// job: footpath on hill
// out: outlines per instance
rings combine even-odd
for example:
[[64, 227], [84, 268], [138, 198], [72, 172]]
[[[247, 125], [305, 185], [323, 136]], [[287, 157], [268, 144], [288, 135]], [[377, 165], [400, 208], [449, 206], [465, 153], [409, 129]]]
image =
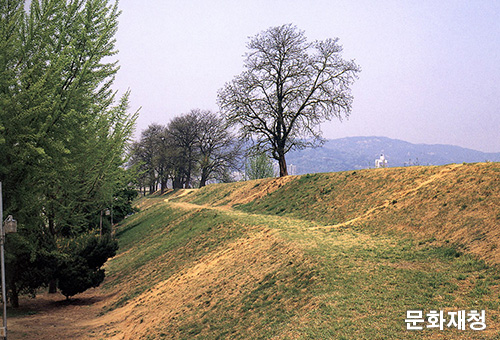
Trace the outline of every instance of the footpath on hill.
[[[108, 277], [104, 286], [78, 296], [71, 305], [45, 295], [10, 321], [12, 339], [215, 339], [220, 338], [261, 339], [498, 339], [499, 322], [498, 223], [500, 219], [500, 166], [495, 163], [373, 170], [311, 175], [209, 186], [200, 190], [183, 190], [140, 200], [141, 212], [126, 220], [117, 230], [121, 252], [107, 264]], [[442, 311], [444, 316], [460, 311], [485, 310], [487, 329], [477, 331], [444, 325], [443, 330], [423, 327], [422, 331], [407, 331], [406, 310], [420, 309], [424, 316], [432, 310]], [[28, 307], [31, 300], [22, 300]]]

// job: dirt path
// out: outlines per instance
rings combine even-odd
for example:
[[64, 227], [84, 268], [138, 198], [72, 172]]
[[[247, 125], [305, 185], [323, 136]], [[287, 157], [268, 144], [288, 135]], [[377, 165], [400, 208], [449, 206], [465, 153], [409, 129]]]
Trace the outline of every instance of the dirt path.
[[22, 298], [20, 302], [21, 306], [18, 311], [10, 311], [11, 316], [8, 315], [8, 340], [15, 340], [21, 339], [32, 340], [47, 340], [96, 339], [92, 336], [93, 330], [88, 325], [90, 321], [96, 319], [110, 295], [106, 295], [99, 289], [91, 289], [66, 302], [64, 295], [58, 294], [39, 294], [36, 299]]
[[[360, 215], [347, 221], [336, 224], [335, 225], [311, 227], [310, 230], [322, 229], [342, 228], [353, 224], [356, 222], [360, 221], [377, 214], [389, 206], [393, 200], [399, 201], [415, 193], [422, 188], [431, 184], [437, 180], [445, 176], [449, 173], [457, 168], [462, 166], [462, 164], [452, 164], [447, 166], [439, 172], [433, 175], [429, 176], [429, 178], [413, 187], [396, 193], [382, 204], [372, 208]], [[183, 210], [202, 209], [208, 209], [229, 212], [236, 215], [243, 215], [248, 213], [232, 209], [232, 207], [228, 205], [214, 206], [205, 204], [204, 206], [186, 202], [173, 202], [168, 199], [164, 201]], [[194, 189], [185, 189], [187, 190], [174, 198], [183, 197]], [[286, 182], [279, 184], [282, 185], [289, 181], [292, 178], [286, 178]], [[269, 191], [269, 188], [263, 191]], [[253, 200], [258, 197], [252, 197]]]

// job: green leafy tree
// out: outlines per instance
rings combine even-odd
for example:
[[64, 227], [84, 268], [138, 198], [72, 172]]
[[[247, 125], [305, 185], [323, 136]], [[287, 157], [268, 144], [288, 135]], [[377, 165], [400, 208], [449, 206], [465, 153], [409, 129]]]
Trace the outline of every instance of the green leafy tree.
[[0, 160], [0, 180], [4, 185], [5, 210], [20, 222], [18, 234], [7, 240], [9, 280], [9, 288], [13, 304], [16, 305], [18, 294], [55, 280], [56, 276], [53, 266], [45, 268], [43, 264], [49, 264], [62, 256], [57, 245], [61, 239], [71, 240], [96, 228], [95, 221], [100, 212], [114, 201], [113, 195], [129, 184], [122, 182], [124, 157], [137, 114], [128, 114], [128, 92], [118, 99], [111, 88], [118, 66], [111, 58], [116, 54], [114, 36], [117, 29], [118, 7], [107, 0], [32, 0], [28, 11], [24, 11], [24, 1], [0, 1], [0, 150], [3, 156]]
[[274, 176], [274, 172], [272, 163], [268, 156], [264, 153], [258, 153], [250, 157], [247, 161], [245, 165], [245, 177], [250, 180], [265, 178], [272, 177]]

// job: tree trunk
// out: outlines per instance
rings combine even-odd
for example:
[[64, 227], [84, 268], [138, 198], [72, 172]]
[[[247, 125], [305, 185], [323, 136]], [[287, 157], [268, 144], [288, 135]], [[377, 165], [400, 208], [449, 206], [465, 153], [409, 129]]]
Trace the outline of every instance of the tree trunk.
[[100, 213], [100, 225], [99, 223], [100, 236], [102, 236], [102, 232], [103, 220], [103, 210], [101, 210]]
[[284, 151], [278, 151], [279, 159], [278, 158], [280, 173], [280, 177], [283, 177], [288, 175], [287, 168]]
[[185, 181], [184, 184], [184, 188], [189, 189], [191, 188], [191, 183], [190, 185], [191, 179], [191, 166], [189, 165], [186, 175]]
[[180, 176], [178, 175], [176, 175], [173, 180], [173, 189], [178, 189], [182, 188], [182, 180]]
[[[55, 214], [53, 210], [51, 208], [48, 213], [48, 224], [49, 230], [52, 236], [55, 238], [56, 234], [55, 225]], [[51, 279], [49, 282], [49, 294], [51, 294], [56, 293], [57, 289], [55, 280]], [[12, 305], [14, 306], [14, 296], [14, 291], [17, 289], [12, 289], [13, 299]], [[15, 298], [16, 300], [19, 300], [17, 296]], [[16, 291], [15, 295], [17, 295]], [[17, 305], [18, 303], [18, 301], [17, 301]]]
[[207, 171], [202, 170], [202, 172], [200, 180], [199, 188], [205, 187], [206, 183], [208, 176]]
[[49, 230], [51, 235], [54, 236], [56, 235], [55, 224], [55, 220], [54, 222], [55, 216], [55, 215], [51, 209], [48, 213], [48, 224]]
[[16, 285], [12, 283], [12, 281], [11, 280], [10, 289], [10, 301], [13, 308], [19, 308], [19, 293], [18, 293]]
[[53, 294], [57, 293], [57, 281], [55, 279], [51, 279], [49, 283], [48, 292], [49, 294]]
[[168, 177], [166, 176], [162, 176], [161, 179], [161, 184], [160, 182], [161, 188], [161, 194], [163, 194], [167, 188]]

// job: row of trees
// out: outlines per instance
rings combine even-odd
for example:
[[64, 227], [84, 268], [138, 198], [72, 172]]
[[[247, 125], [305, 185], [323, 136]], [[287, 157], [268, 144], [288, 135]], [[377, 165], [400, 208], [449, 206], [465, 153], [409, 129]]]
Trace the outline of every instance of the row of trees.
[[142, 170], [140, 185], [152, 192], [157, 190], [159, 185], [164, 191], [170, 179], [174, 188], [191, 188], [194, 176], [199, 178], [199, 187], [204, 186], [211, 177], [220, 180], [226, 179], [229, 171], [237, 167], [241, 146], [234, 135], [227, 131], [233, 126], [239, 130], [238, 138], [250, 146], [248, 153], [254, 155], [245, 166], [249, 179], [272, 175], [266, 154], [278, 162], [280, 177], [288, 174], [285, 156], [289, 151], [320, 145], [323, 141], [320, 126], [322, 122], [336, 118], [341, 120], [350, 115], [353, 99], [350, 88], [361, 68], [353, 61], [344, 60], [341, 55], [342, 49], [336, 38], [323, 41], [308, 42], [303, 32], [291, 24], [270, 28], [251, 38], [247, 46], [249, 50], [244, 63], [245, 71], [224, 86], [218, 93], [218, 103], [223, 117], [207, 112], [194, 110], [187, 114], [173, 119], [166, 127], [154, 124], [144, 131], [139, 142], [134, 145], [131, 162]]
[[[130, 212], [130, 201], [135, 193], [128, 186], [134, 176], [124, 169], [126, 149], [133, 130], [136, 114], [128, 114], [128, 92], [118, 99], [111, 88], [118, 66], [112, 57], [116, 54], [114, 36], [117, 29], [119, 12], [116, 4], [110, 4], [108, 0], [32, 0], [28, 11], [23, 0], [0, 1], [0, 180], [3, 184], [4, 212], [13, 215], [20, 223], [17, 234], [8, 235], [6, 244], [7, 284], [12, 305], [17, 306], [19, 293], [35, 293], [40, 286], [50, 285], [53, 291], [57, 286], [68, 297], [100, 283], [105, 276], [101, 265], [116, 252], [117, 245], [110, 235], [99, 237], [99, 220], [103, 209], [113, 208], [115, 222]], [[109, 234], [110, 228], [104, 228], [103, 234]]]
[[142, 132], [140, 141], [133, 144], [131, 154], [131, 165], [138, 169], [140, 175], [138, 181], [143, 191], [153, 192], [161, 188], [162, 192], [166, 189], [170, 182], [173, 189], [182, 188], [191, 188], [196, 184], [200, 187], [205, 186], [209, 180], [228, 181], [232, 171], [239, 169], [242, 155], [242, 144], [230, 130], [223, 118], [214, 113], [197, 109], [173, 119], [165, 126], [157, 124], [152, 124]]

